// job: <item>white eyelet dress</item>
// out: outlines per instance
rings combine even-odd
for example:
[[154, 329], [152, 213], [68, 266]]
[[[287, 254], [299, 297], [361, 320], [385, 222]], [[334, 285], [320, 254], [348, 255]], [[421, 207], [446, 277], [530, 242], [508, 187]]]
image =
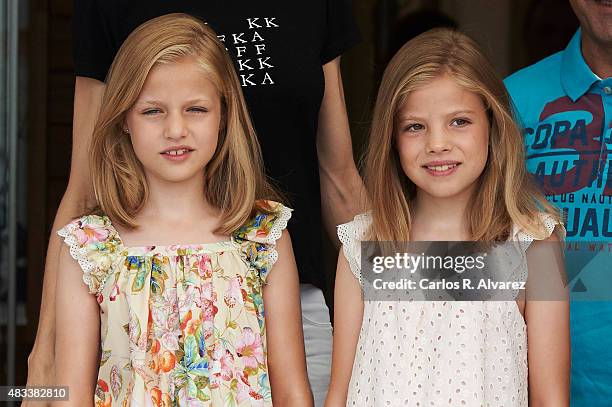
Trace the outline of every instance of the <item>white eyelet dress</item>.
[[[364, 300], [364, 313], [348, 393], [347, 406], [392, 407], [464, 406], [509, 407], [528, 405], [528, 378], [526, 325], [515, 301], [380, 301]], [[360, 244], [371, 223], [370, 214], [364, 214], [338, 227], [338, 234], [343, 246], [343, 251], [353, 273], [361, 282], [360, 261]], [[524, 252], [535, 238], [515, 227], [512, 240], [519, 241]], [[557, 224], [553, 219], [543, 215], [542, 219], [549, 236]], [[522, 261], [520, 274], [526, 276], [526, 261]]]

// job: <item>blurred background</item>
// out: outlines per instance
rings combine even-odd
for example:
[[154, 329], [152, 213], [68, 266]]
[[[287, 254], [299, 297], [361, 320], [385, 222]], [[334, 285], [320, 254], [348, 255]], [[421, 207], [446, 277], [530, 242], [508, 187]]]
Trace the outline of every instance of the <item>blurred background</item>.
[[[69, 172], [74, 81], [72, 57], [72, 31], [73, 5], [71, 0], [0, 0], [0, 385], [26, 385], [27, 359], [36, 333], [42, 288], [45, 253], [55, 213], [67, 184]], [[365, 141], [376, 90], [386, 62], [405, 41], [422, 32], [437, 26], [457, 27], [473, 37], [482, 45], [503, 77], [565, 47], [579, 24], [566, 0], [353, 0], [354, 13], [364, 41], [343, 57], [343, 79], [356, 159], [358, 159]]]

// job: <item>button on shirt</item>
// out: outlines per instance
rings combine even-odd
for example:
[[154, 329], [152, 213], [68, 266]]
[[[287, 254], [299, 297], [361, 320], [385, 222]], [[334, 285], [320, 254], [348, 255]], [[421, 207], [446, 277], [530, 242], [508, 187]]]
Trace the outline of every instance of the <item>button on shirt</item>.
[[612, 296], [612, 252], [585, 252], [589, 242], [597, 242], [606, 248], [612, 240], [612, 78], [600, 78], [591, 71], [581, 54], [581, 32], [579, 29], [565, 49], [508, 77], [505, 82], [515, 105], [517, 119], [523, 127], [528, 169], [541, 185], [549, 201], [565, 213], [568, 246], [580, 248], [583, 252], [566, 252], [566, 265], [572, 302], [571, 307], [572, 363], [572, 406], [608, 405], [612, 397]]

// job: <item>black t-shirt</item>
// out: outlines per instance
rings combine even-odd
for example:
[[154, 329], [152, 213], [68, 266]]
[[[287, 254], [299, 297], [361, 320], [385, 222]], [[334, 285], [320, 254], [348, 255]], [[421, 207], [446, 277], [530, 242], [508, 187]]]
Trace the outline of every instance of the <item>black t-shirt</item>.
[[324, 91], [324, 79], [322, 65], [334, 59], [359, 41], [359, 35], [350, 7], [350, 0], [313, 0], [298, 2], [279, 0], [254, 1], [250, 0], [145, 0], [75, 0], [74, 27], [74, 58], [76, 75], [104, 80], [117, 51], [130, 32], [143, 22], [158, 16], [175, 12], [185, 12], [206, 21], [224, 43], [233, 57], [249, 109], [261, 146], [267, 173], [287, 196], [294, 211], [289, 225], [301, 283], [311, 283], [323, 289], [325, 279], [320, 263], [322, 230], [319, 177], [316, 144], [319, 111]]

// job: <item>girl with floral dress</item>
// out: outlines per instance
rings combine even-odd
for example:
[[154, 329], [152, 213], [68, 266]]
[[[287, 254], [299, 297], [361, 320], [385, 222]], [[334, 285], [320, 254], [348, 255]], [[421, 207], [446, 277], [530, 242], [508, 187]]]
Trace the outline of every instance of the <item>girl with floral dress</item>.
[[111, 68], [90, 151], [91, 171], [98, 208], [65, 226], [59, 233], [67, 244], [61, 256], [57, 286], [56, 383], [69, 387], [71, 406], [272, 406], [312, 406], [306, 370], [300, 314], [299, 284], [289, 236], [285, 230], [292, 211], [274, 200], [278, 195], [263, 176], [261, 154], [230, 57], [213, 32], [203, 22], [181, 13], [154, 18], [136, 29], [124, 43]]
[[[411, 407], [448, 406], [569, 406], [569, 314], [559, 240], [565, 235], [558, 215], [526, 174], [521, 133], [513, 121], [509, 97], [495, 70], [474, 42], [461, 33], [443, 28], [422, 34], [407, 43], [387, 66], [378, 95], [365, 163], [365, 181], [372, 210], [337, 228], [343, 246], [336, 275], [332, 378], [325, 406]], [[501, 269], [527, 280], [527, 292], [503, 301], [384, 301], [379, 297], [364, 297], [367, 281], [362, 273], [362, 241], [414, 242], [451, 241], [506, 242], [509, 251], [516, 249], [516, 262], [504, 262]], [[547, 269], [546, 292], [557, 296], [544, 298], [533, 292], [532, 278], [539, 278]]]

